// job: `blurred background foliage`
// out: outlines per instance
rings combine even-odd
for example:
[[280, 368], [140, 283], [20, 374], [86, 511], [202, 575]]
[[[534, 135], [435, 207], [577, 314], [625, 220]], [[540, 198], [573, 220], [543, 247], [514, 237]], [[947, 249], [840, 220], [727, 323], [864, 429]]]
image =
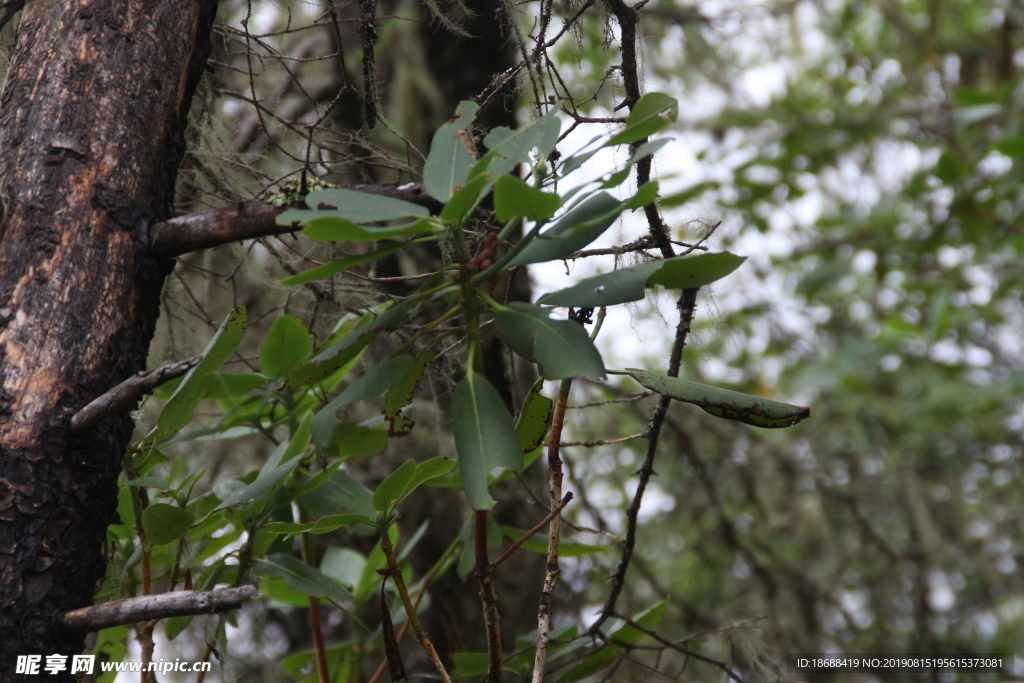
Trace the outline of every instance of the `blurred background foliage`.
[[[929, 1], [653, 3], [644, 10], [650, 82], [681, 97], [680, 145], [661, 155], [659, 171], [678, 176], [664, 184], [662, 208], [679, 224], [696, 215], [723, 221], [711, 242], [752, 258], [747, 266], [719, 287], [702, 321], [705, 348], [690, 346], [685, 357], [687, 376], [812, 406], [813, 419], [779, 434], [726, 425], [685, 406], [675, 407], [657, 482], [665, 499], [645, 523], [638, 596], [672, 595], [681, 634], [764, 615], [755, 635], [768, 652], [1014, 652], [1024, 658], [1024, 587], [1021, 580], [1021, 445], [1022, 221], [1024, 14], [1018, 2], [938, 0]], [[620, 491], [612, 500], [627, 501], [623, 474], [642, 459], [642, 448], [625, 446], [602, 472], [580, 463], [579, 489]], [[592, 601], [601, 603], [600, 562], [580, 569]], [[616, 529], [604, 500], [580, 517]], [[623, 433], [643, 431], [644, 411], [640, 410], [621, 427]], [[593, 65], [601, 59], [597, 51], [583, 55]]]
[[[1022, 279], [1024, 10], [1014, 0], [653, 0], [641, 9], [646, 88], [667, 91], [682, 103], [674, 142], [656, 158], [664, 213], [682, 241], [720, 221], [710, 244], [751, 258], [742, 270], [703, 296], [696, 337], [683, 356], [686, 377], [811, 406], [813, 419], [777, 434], [717, 420], [689, 406], [675, 404], [669, 415], [621, 612], [636, 613], [669, 596], [661, 635], [735, 664], [753, 680], [777, 680], [787, 652], [1016, 652], [1018, 671], [1024, 670], [1022, 435]], [[305, 167], [333, 182], [402, 182], [414, 179], [432, 132], [464, 97], [478, 95], [519, 57], [508, 16], [524, 35], [538, 29], [534, 5], [393, 2], [378, 3], [378, 100], [382, 121], [367, 134], [360, 87], [361, 41], [358, 4], [223, 1], [213, 67], [193, 110], [192, 146], [181, 176], [178, 206], [183, 213], [256, 196]], [[196, 353], [228, 308], [245, 303], [253, 320], [287, 311], [322, 335], [342, 315], [398, 285], [347, 278], [285, 290], [278, 279], [330, 258], [333, 248], [285, 236], [182, 259], [167, 292], [159, 361]], [[608, 552], [566, 560], [555, 624], [592, 619], [603, 601], [644, 440], [567, 449], [575, 540], [604, 545]], [[581, 115], [607, 117], [622, 100], [616, 24], [602, 3], [556, 2], [553, 26], [584, 8], [580, 24], [549, 53]], [[645, 432], [651, 405], [634, 384], [579, 389], [573, 403], [617, 400], [594, 411], [571, 410], [568, 439], [614, 439]], [[655, 304], [631, 310], [644, 344], [633, 344], [630, 329], [606, 329], [609, 366], [664, 367], [671, 328]], [[260, 645], [240, 640], [232, 650], [251, 674], [278, 681], [277, 659], [309, 645], [301, 620], [272, 611], [242, 618], [272, 625]], [[638, 680], [656, 671], [679, 680], [721, 680], [723, 672], [668, 654], [634, 650], [625, 665], [597, 677]], [[518, 100], [494, 102], [487, 127], [535, 116], [537, 96], [566, 96], [522, 74]], [[266, 453], [233, 446], [211, 451], [219, 469], [241, 475]], [[375, 275], [402, 276], [435, 269], [426, 253], [422, 262], [406, 259]], [[436, 558], [445, 548], [437, 538], [416, 548]], [[526, 594], [532, 613], [543, 570]], [[424, 435], [434, 450], [447, 436]]]

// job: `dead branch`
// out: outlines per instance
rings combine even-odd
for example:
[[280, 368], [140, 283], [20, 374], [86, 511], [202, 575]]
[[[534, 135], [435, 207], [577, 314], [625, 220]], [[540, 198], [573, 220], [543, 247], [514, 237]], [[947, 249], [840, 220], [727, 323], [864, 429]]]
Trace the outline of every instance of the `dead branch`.
[[[260, 201], [249, 201], [205, 212], [180, 216], [152, 225], [149, 230], [149, 241], [153, 255], [159, 259], [171, 258], [194, 251], [211, 248], [238, 241], [288, 233], [298, 230], [297, 226], [281, 226], [276, 223], [277, 216], [287, 208]], [[436, 201], [429, 197], [418, 182], [403, 185], [387, 184], [353, 186], [348, 189], [401, 199], [432, 208], [436, 208]]]
[[165, 382], [185, 374], [202, 360], [202, 356], [198, 355], [183, 361], [169, 362], [155, 369], [137, 373], [92, 401], [80, 410], [72, 417], [70, 425], [72, 431], [81, 431], [94, 426], [111, 414], [131, 406], [148, 393]]
[[208, 591], [181, 591], [119, 600], [69, 611], [62, 617], [65, 628], [76, 631], [98, 631], [108, 627], [177, 616], [216, 614], [236, 609], [259, 594], [255, 586], [242, 586], [235, 588], [225, 588]]

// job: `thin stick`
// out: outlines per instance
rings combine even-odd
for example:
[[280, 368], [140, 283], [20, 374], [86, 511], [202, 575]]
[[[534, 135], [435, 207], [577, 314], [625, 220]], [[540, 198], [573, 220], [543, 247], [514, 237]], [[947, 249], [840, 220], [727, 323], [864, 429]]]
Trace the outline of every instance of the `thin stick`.
[[484, 614], [488, 659], [488, 666], [485, 681], [489, 683], [500, 683], [504, 680], [502, 668], [502, 651], [500, 629], [500, 615], [498, 609], [498, 597], [494, 588], [493, 575], [494, 566], [489, 562], [487, 543], [487, 510], [476, 510], [475, 515], [474, 541], [476, 565], [475, 575], [480, 585], [480, 595]]
[[202, 360], [202, 356], [198, 355], [186, 360], [167, 363], [153, 370], [138, 372], [92, 401], [80, 410], [72, 417], [70, 425], [72, 431], [81, 431], [96, 425], [109, 415], [133, 405], [143, 396], [165, 382], [185, 374]]
[[395, 584], [407, 613], [407, 617], [420, 644], [444, 683], [451, 683], [451, 680], [428, 635], [423, 628], [411, 600], [395, 555], [393, 545], [386, 535], [382, 535], [381, 548], [387, 560], [388, 566], [387, 570], [378, 570], [388, 572]]
[[559, 455], [560, 443], [568, 397], [572, 383], [572, 378], [562, 379], [552, 418], [551, 433], [548, 450], [550, 507], [553, 514], [550, 521], [548, 551], [545, 580], [543, 585], [538, 612], [538, 634], [532, 683], [541, 683], [544, 675], [552, 610], [553, 593], [560, 573], [558, 557], [558, 549], [560, 538], [560, 518], [558, 514], [562, 496], [561, 492], [563, 476], [561, 459]]
[[544, 519], [524, 534], [511, 545], [507, 550], [492, 563], [492, 568], [496, 568], [511, 556], [514, 552], [552, 520], [573, 498], [572, 492], [567, 492], [560, 501], [557, 509], [549, 512]]
[[84, 632], [98, 631], [109, 627], [179, 616], [219, 613], [236, 609], [244, 603], [257, 597], [259, 590], [251, 585], [235, 588], [223, 588], [210, 591], [181, 591], [119, 600], [69, 611], [62, 618], [62, 623], [69, 630]]

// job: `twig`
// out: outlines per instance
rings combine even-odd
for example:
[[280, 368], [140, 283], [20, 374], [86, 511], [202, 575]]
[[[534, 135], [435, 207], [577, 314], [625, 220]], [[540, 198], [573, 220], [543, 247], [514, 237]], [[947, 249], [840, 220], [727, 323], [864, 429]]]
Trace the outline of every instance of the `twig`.
[[380, 545], [388, 564], [387, 569], [377, 570], [381, 572], [387, 572], [392, 578], [406, 611], [408, 619], [416, 636], [428, 658], [444, 683], [451, 683], [451, 680], [428, 635], [424, 630], [411, 600], [394, 552], [393, 544], [387, 536], [382, 534], [382, 539]]
[[[154, 256], [158, 258], [171, 258], [190, 252], [215, 247], [232, 242], [293, 232], [299, 228], [295, 225], [281, 226], [276, 223], [276, 217], [286, 209], [266, 202], [249, 201], [205, 212], [176, 217], [153, 225], [149, 229], [148, 241]], [[421, 185], [416, 182], [402, 185], [386, 184], [352, 186], [347, 189], [400, 199], [436, 209], [436, 202], [425, 193]]]
[[616, 617], [623, 620], [626, 624], [644, 633], [664, 646], [679, 652], [687, 656], [702, 662], [715, 666], [720, 669], [730, 678], [739, 683], [743, 683], [743, 680], [729, 668], [728, 662], [726, 662], [708, 657], [690, 649], [666, 639], [655, 631], [644, 626], [629, 618], [622, 615], [615, 614]]
[[202, 360], [202, 356], [198, 355], [186, 360], [167, 363], [153, 370], [139, 372], [106, 392], [86, 405], [71, 418], [70, 427], [72, 431], [81, 431], [94, 426], [111, 414], [134, 404], [143, 396], [165, 382], [185, 374]]
[[487, 543], [487, 510], [475, 510], [475, 518], [474, 539], [476, 567], [474, 572], [480, 586], [480, 595], [484, 614], [488, 660], [488, 665], [485, 679], [486, 683], [500, 683], [504, 680], [502, 668], [502, 650], [500, 628], [500, 617], [498, 609], [498, 599], [493, 583], [494, 567], [489, 561]]
[[592, 447], [626, 442], [628, 441], [646, 437], [648, 434], [647, 431], [619, 438], [584, 441], [560, 442], [561, 447], [571, 446]]
[[557, 509], [551, 511], [536, 525], [517, 539], [515, 542], [492, 563], [492, 569], [496, 568], [511, 556], [514, 552], [552, 520], [573, 498], [572, 492], [567, 492], [560, 501]]
[[[620, 561], [612, 575], [612, 584], [601, 614], [589, 630], [592, 634], [597, 632], [601, 626], [614, 611], [625, 582], [625, 578], [636, 543], [638, 518], [645, 489], [654, 471], [653, 466], [660, 434], [671, 398], [662, 396], [652, 414], [647, 431], [648, 444], [645, 459], [638, 472], [639, 482], [632, 502], [627, 511], [627, 529], [622, 548]], [[684, 289], [677, 304], [680, 315], [669, 363], [668, 375], [678, 377], [682, 353], [691, 326], [696, 300], [697, 288]]]
[[532, 683], [543, 683], [552, 610], [553, 593], [560, 573], [559, 562], [560, 522], [559, 509], [563, 477], [562, 462], [559, 455], [561, 435], [564, 423], [565, 412], [572, 383], [572, 378], [561, 380], [559, 393], [553, 412], [548, 450], [550, 509], [553, 514], [550, 521], [548, 551], [545, 577], [538, 610], [538, 635], [532, 679]]
[[74, 631], [97, 631], [114, 626], [179, 616], [221, 613], [238, 608], [245, 602], [253, 599], [260, 593], [254, 586], [243, 586], [236, 588], [225, 588], [208, 591], [183, 591], [124, 599], [78, 609], [65, 613], [62, 619], [64, 627]]

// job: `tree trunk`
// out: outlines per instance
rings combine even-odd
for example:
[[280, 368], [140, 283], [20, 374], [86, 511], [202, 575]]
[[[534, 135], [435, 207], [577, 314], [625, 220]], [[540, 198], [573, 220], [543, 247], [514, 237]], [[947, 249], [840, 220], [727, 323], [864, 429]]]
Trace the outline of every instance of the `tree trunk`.
[[[0, 104], [0, 174], [7, 215], [0, 229], [0, 681], [15, 680], [16, 655], [81, 654], [85, 635], [60, 629], [63, 612], [91, 604], [105, 568], [102, 547], [108, 523], [116, 522], [116, 481], [133, 426], [126, 409], [90, 429], [71, 434], [69, 420], [83, 405], [143, 368], [157, 315], [160, 290], [171, 263], [152, 259], [146, 240], [148, 224], [170, 217], [177, 168], [184, 152], [184, 131], [191, 98], [207, 59], [217, 0], [32, 0], [23, 11]], [[73, 680], [67, 670], [46, 680]]]

